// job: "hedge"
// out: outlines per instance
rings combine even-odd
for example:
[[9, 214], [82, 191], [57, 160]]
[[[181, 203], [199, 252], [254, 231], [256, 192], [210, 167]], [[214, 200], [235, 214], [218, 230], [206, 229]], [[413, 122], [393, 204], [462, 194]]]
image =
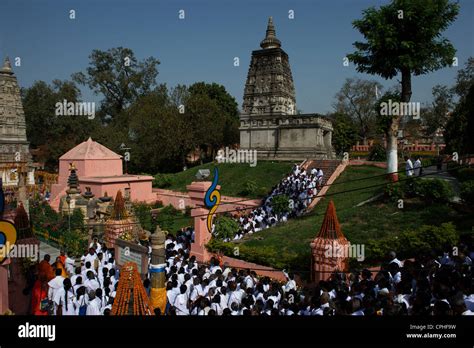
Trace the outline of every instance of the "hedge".
[[414, 257], [434, 252], [438, 254], [442, 253], [445, 249], [457, 244], [459, 237], [454, 225], [451, 223], [445, 223], [440, 226], [424, 225], [417, 229], [404, 231], [397, 235], [387, 237], [377, 240], [371, 240], [366, 243], [366, 262], [370, 263], [382, 261], [390, 251], [395, 251], [399, 259], [413, 258]]

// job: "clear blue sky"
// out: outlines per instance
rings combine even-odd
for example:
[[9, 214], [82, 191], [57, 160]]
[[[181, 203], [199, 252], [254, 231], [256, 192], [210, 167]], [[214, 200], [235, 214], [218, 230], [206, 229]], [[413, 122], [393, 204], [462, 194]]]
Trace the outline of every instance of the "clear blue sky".
[[[352, 26], [351, 21], [361, 17], [362, 9], [388, 2], [376, 0], [295, 0], [62, 0], [1, 0], [0, 15], [0, 57], [21, 57], [23, 66], [14, 68], [21, 87], [28, 87], [36, 80], [69, 79], [72, 73], [85, 70], [89, 61], [88, 57], [93, 49], [106, 49], [119, 46], [132, 48], [139, 60], [153, 55], [160, 60], [158, 82], [173, 86], [179, 83], [188, 85], [198, 81], [221, 83], [234, 96], [241, 108], [244, 85], [252, 50], [257, 49], [264, 36], [268, 17], [273, 16], [277, 34], [289, 56], [296, 88], [297, 107], [305, 112], [325, 113], [331, 110], [335, 95], [347, 77], [355, 77], [377, 79], [386, 87], [394, 85], [396, 81], [387, 81], [355, 72], [354, 66], [343, 67], [342, 58], [353, 50], [352, 43], [362, 37]], [[413, 100], [424, 102], [431, 101], [431, 88], [437, 84], [452, 84], [457, 71], [469, 56], [474, 56], [474, 0], [460, 0], [461, 9], [457, 21], [444, 33], [456, 48], [460, 64], [459, 68], [451, 68], [413, 79]], [[89, 101], [100, 100], [88, 90], [83, 90], [83, 99]], [[76, 10], [76, 20], [69, 19], [69, 9]], [[233, 67], [233, 57], [240, 57], [240, 67]], [[185, 10], [185, 20], [178, 19], [179, 9]], [[295, 20], [288, 19], [288, 10], [294, 10]]]

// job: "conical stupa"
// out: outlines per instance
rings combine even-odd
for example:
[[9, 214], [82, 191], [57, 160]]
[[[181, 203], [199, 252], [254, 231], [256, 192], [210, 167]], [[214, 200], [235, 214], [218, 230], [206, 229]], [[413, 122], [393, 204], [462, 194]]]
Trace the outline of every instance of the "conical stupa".
[[312, 280], [316, 282], [329, 279], [332, 273], [339, 271], [343, 272], [347, 270], [348, 266], [347, 248], [349, 247], [349, 243], [343, 234], [337, 217], [334, 202], [331, 200], [328, 205], [322, 225], [318, 234], [314, 240], [310, 244], [312, 251]]

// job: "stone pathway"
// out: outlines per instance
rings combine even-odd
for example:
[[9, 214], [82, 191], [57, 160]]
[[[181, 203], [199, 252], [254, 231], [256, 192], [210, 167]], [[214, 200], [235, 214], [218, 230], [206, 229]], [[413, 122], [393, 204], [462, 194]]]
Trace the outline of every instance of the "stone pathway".
[[56, 257], [58, 257], [60, 254], [60, 250], [56, 248], [41, 241], [40, 244], [40, 261], [43, 260], [45, 254], [49, 254], [51, 257], [51, 263], [55, 261]]

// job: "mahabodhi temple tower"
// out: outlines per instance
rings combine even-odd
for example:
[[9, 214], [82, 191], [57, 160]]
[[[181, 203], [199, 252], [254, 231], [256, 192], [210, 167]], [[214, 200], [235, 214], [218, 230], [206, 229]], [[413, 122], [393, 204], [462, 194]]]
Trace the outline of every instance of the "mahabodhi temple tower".
[[268, 21], [266, 36], [260, 43], [262, 49], [253, 51], [244, 92], [242, 112], [240, 116], [240, 148], [257, 150], [259, 158], [296, 159], [313, 158], [322, 159], [335, 157], [331, 142], [333, 128], [331, 121], [320, 115], [314, 114], [297, 114], [295, 91], [288, 55], [281, 47], [281, 43], [276, 34], [272, 18], [271, 16]]
[[[30, 185], [34, 184], [34, 170], [31, 157], [29, 150], [29, 143], [26, 136], [26, 126], [24, 113], [18, 83], [11, 66], [10, 59], [6, 58], [2, 68], [0, 68], [0, 175], [4, 186], [17, 187], [19, 185]], [[23, 183], [18, 182], [23, 178]]]

